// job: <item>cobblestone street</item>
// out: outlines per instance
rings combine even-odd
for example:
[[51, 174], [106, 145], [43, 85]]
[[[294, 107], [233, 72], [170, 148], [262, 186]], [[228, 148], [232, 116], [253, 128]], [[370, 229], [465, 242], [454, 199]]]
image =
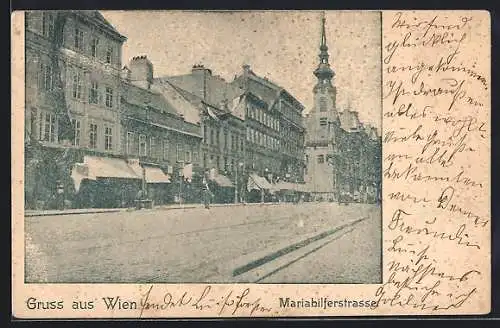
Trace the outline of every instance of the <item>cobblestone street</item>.
[[25, 269], [27, 282], [89, 283], [194, 282], [326, 283], [378, 283], [381, 279], [381, 211], [379, 206], [362, 204], [340, 205], [333, 203], [306, 203], [302, 204], [258, 204], [205, 208], [136, 210], [118, 212], [25, 217], [26, 253]]

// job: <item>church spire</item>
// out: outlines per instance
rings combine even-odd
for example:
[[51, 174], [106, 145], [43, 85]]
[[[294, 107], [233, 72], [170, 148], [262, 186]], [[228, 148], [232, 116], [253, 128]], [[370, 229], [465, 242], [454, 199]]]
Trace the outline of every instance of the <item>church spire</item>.
[[[322, 14], [322, 23], [321, 40], [320, 49], [323, 53], [323, 51], [327, 52], [328, 49], [326, 42], [325, 24], [326, 20], [324, 11]], [[325, 54], [329, 55], [327, 53]]]
[[314, 72], [317, 79], [317, 82], [313, 89], [315, 100], [315, 111], [331, 113], [330, 118], [332, 122], [338, 122], [338, 113], [336, 109], [336, 95], [337, 91], [335, 86], [332, 84], [332, 80], [335, 75], [334, 71], [331, 68], [328, 60], [329, 58], [326, 36], [326, 24], [325, 13], [323, 12], [321, 16], [321, 32], [319, 48], [320, 48], [319, 58], [320, 60], [318, 65]]
[[320, 62], [317, 69], [315, 70], [314, 74], [320, 81], [325, 80], [330, 81], [333, 77], [335, 75], [333, 71], [330, 67], [328, 59], [329, 59], [328, 48], [326, 40], [326, 34], [325, 29], [326, 21], [325, 14], [323, 11], [321, 19], [321, 33], [320, 52], [319, 56]]

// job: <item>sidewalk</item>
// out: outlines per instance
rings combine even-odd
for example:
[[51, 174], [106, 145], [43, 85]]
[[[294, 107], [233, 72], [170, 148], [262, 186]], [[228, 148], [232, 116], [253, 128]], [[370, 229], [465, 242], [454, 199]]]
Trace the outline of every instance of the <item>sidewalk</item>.
[[[135, 211], [139, 211], [134, 208], [103, 208], [99, 209], [95, 208], [91, 208], [89, 209], [77, 209], [55, 210], [26, 210], [24, 216], [26, 217], [45, 216], [68, 215], [82, 214], [105, 213], [120, 212]], [[168, 205], [158, 205], [153, 207], [153, 209], [142, 209], [142, 211], [161, 210], [188, 209], [200, 208], [204, 208], [204, 204], [170, 204]], [[228, 204], [211, 204], [210, 207], [212, 207], [248, 206], [268, 205], [291, 204], [293, 203], [273, 203], [270, 202], [266, 203], [240, 203], [236, 204], [232, 203]]]

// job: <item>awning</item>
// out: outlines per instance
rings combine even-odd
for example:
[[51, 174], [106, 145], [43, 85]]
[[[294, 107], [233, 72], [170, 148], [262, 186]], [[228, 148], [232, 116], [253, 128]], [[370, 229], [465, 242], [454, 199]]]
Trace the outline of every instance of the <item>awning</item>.
[[169, 183], [171, 182], [170, 177], [169, 175], [165, 174], [161, 168], [155, 167], [149, 167], [145, 166], [145, 174], [146, 182], [149, 183]]
[[256, 189], [258, 190], [263, 189], [272, 190], [276, 189], [263, 177], [259, 176], [256, 174], [250, 174], [248, 183], [247, 187], [248, 191]]
[[88, 179], [105, 178], [120, 178], [137, 179], [141, 179], [141, 176], [137, 174], [128, 164], [125, 160], [121, 159], [105, 157], [85, 156], [84, 159], [84, 163], [88, 168]]
[[212, 180], [213, 181], [218, 185], [222, 187], [232, 187], [234, 186], [232, 182], [227, 176], [219, 174], [218, 174], [214, 176]]
[[75, 163], [72, 169], [71, 178], [72, 176], [76, 190], [78, 193], [82, 179], [96, 180], [98, 178], [118, 178], [141, 179], [141, 176], [136, 173], [124, 160], [115, 158], [91, 156], [84, 156], [84, 163]]

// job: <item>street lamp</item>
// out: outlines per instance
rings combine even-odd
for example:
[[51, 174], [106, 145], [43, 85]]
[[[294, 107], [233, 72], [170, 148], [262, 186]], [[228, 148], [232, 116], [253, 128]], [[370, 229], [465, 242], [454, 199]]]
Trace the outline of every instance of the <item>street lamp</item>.
[[243, 163], [241, 162], [239, 162], [235, 169], [235, 190], [234, 203], [237, 204], [238, 202], [238, 190], [239, 186], [238, 179], [238, 167], [243, 167]]

